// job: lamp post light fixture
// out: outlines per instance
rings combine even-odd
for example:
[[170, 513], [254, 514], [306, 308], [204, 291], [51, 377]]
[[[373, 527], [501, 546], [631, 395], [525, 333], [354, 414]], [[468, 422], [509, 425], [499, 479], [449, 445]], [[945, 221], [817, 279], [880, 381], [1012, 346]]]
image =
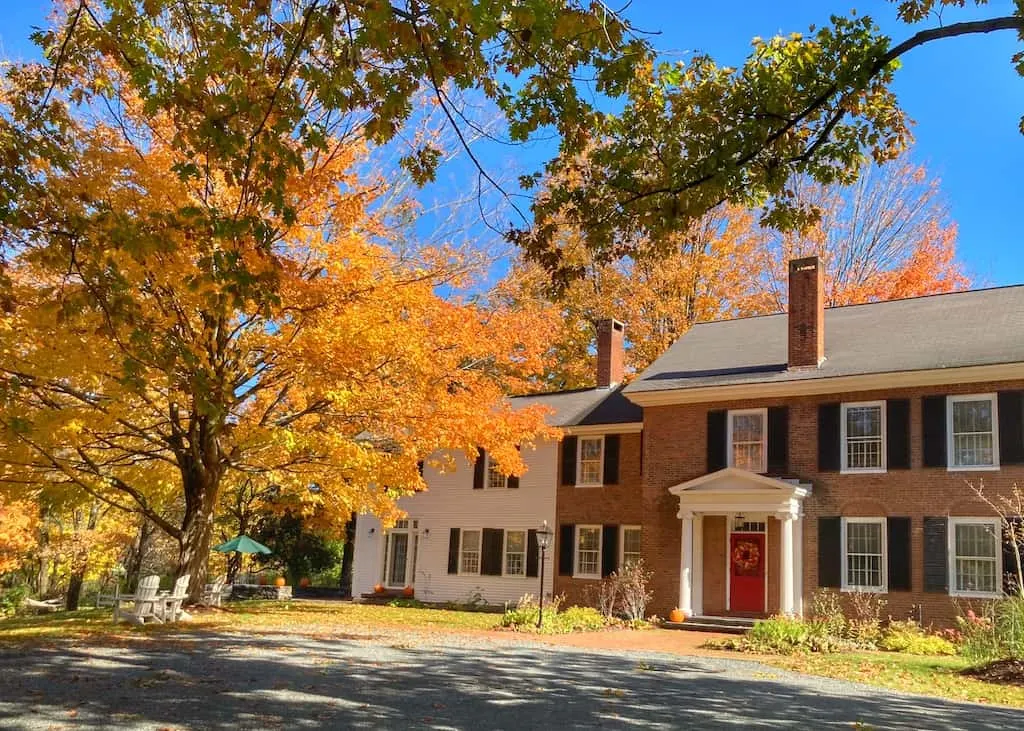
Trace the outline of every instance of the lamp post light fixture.
[[539, 613], [537, 627], [541, 629], [543, 617], [544, 591], [544, 575], [546, 551], [549, 546], [554, 533], [549, 527], [545, 519], [540, 529], [536, 531], [536, 538], [538, 547], [540, 550], [540, 574]]

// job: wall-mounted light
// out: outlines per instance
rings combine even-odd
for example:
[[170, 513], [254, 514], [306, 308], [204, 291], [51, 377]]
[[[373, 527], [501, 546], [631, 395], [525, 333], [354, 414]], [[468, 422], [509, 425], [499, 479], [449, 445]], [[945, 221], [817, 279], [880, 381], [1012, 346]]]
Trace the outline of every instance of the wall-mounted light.
[[423, 535], [424, 537], [428, 537], [430, 533], [430, 529], [429, 528], [425, 528], [423, 531]]
[[375, 531], [375, 528], [371, 527], [369, 530], [369, 534], [370, 536], [374, 535]]

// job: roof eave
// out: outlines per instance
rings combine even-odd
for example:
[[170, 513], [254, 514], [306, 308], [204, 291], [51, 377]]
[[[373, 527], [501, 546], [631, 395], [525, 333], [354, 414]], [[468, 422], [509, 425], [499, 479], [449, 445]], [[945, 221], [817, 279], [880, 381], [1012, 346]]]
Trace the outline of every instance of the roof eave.
[[773, 382], [752, 382], [748, 383], [647, 391], [626, 389], [624, 395], [640, 407], [702, 403], [751, 399], [815, 395], [853, 391], [868, 391], [923, 386], [1024, 379], [1024, 362], [1010, 363], [828, 377], [799, 379]]

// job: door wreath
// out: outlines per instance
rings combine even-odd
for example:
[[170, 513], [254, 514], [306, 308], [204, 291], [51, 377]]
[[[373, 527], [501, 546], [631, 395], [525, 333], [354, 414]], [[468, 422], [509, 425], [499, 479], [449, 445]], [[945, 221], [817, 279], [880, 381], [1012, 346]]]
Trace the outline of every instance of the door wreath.
[[760, 557], [760, 551], [757, 543], [750, 541], [738, 541], [734, 547], [732, 553], [732, 560], [736, 575], [754, 575], [759, 567]]

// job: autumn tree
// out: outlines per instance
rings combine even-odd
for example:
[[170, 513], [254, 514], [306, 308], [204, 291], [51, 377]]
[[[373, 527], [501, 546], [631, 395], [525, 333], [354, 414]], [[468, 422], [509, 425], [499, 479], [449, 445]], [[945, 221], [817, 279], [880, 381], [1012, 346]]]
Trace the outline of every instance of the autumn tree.
[[21, 567], [27, 554], [37, 543], [37, 532], [39, 506], [32, 500], [6, 501], [0, 496], [0, 575]]
[[[542, 188], [532, 204], [533, 221], [512, 231], [509, 236], [562, 285], [580, 273], [564, 249], [563, 228], [578, 232], [598, 264], [643, 254], [659, 258], [671, 254], [675, 236], [721, 203], [764, 209], [762, 224], [784, 231], [800, 230], [815, 220], [816, 210], [803, 205], [793, 181], [806, 176], [822, 185], [850, 185], [869, 160], [880, 164], [897, 158], [911, 143], [910, 123], [891, 88], [903, 56], [922, 46], [953, 37], [1011, 31], [1024, 39], [1024, 5], [1018, 0], [1009, 15], [956, 22], [955, 13], [965, 5], [986, 6], [985, 0], [891, 0], [897, 18], [909, 24], [932, 20], [934, 24], [897, 42], [883, 33], [870, 15], [832, 16], [830, 23], [801, 34], [754, 39], [748, 60], [737, 67], [721, 66], [708, 54], [696, 53], [685, 62], [637, 63], [618, 110], [599, 119], [587, 145], [563, 144], [559, 154], [527, 182]], [[1024, 75], [1024, 51], [1012, 57], [1018, 72]]]
[[735, 303], [742, 314], [784, 311], [787, 301], [788, 261], [808, 255], [818, 255], [824, 263], [826, 307], [942, 293], [966, 288], [970, 282], [955, 254], [957, 229], [941, 196], [938, 180], [929, 176], [925, 168], [905, 159], [883, 166], [866, 166], [851, 187], [825, 186], [803, 177], [793, 183], [794, 194], [802, 205], [815, 212], [815, 221], [798, 232], [765, 231], [767, 243], [753, 254], [757, 260], [751, 270], [759, 275], [750, 284], [750, 293]]
[[[350, 171], [365, 154], [364, 136], [388, 137], [402, 123], [410, 76], [363, 64], [353, 37], [366, 40], [369, 58], [388, 60], [401, 48], [419, 48], [415, 35], [429, 19], [414, 11], [392, 38], [380, 34], [382, 21], [397, 18], [387, 6], [357, 6], [369, 25], [348, 24], [335, 5], [146, 2], [147, 15], [132, 3], [110, 3], [102, 14], [90, 2], [78, 2], [59, 31], [41, 36], [53, 64], [11, 66], [2, 89], [0, 130], [3, 146], [0, 222], [4, 304], [0, 326], [0, 485], [14, 496], [27, 484], [46, 484], [143, 517], [179, 543], [178, 572], [191, 574], [193, 595], [202, 587], [218, 501], [225, 479], [254, 475], [341, 524], [355, 511], [395, 518], [394, 498], [423, 486], [416, 463], [443, 447], [474, 452], [480, 444], [510, 473], [523, 469], [517, 448], [547, 433], [540, 410], [512, 411], [503, 397], [541, 367], [547, 333], [543, 313], [528, 304], [512, 307], [439, 296], [436, 287], [458, 288], [468, 283], [457, 253], [441, 247], [410, 252], [388, 240], [389, 231], [369, 210], [385, 183], [359, 180]], [[538, 9], [552, 23], [565, 13], [585, 24], [591, 16], [581, 11]], [[330, 73], [319, 66], [321, 54], [336, 61], [346, 47], [350, 56]], [[576, 60], [596, 61], [598, 51], [581, 47]], [[467, 74], [470, 58], [451, 62]], [[523, 51], [509, 48], [504, 59], [519, 59]]]

